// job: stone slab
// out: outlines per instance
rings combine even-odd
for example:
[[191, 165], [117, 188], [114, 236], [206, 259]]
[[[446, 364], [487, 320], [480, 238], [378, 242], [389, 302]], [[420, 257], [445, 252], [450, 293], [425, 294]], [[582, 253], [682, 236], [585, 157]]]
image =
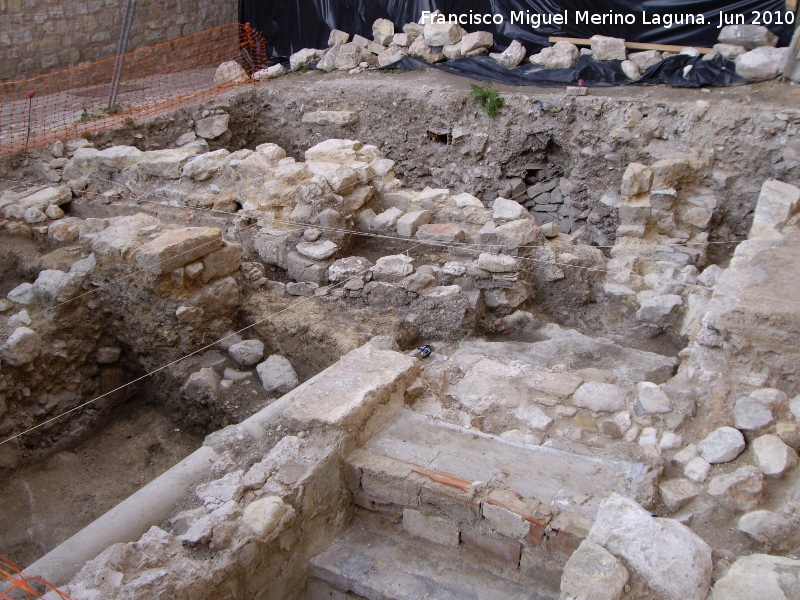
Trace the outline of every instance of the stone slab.
[[297, 395], [292, 403], [283, 414], [283, 422], [292, 429], [305, 430], [310, 427], [329, 426], [342, 427], [350, 431], [363, 427], [376, 407], [387, 402], [393, 391], [402, 390], [414, 380], [419, 370], [419, 360], [397, 352], [377, 349], [368, 344], [349, 353], [325, 371], [317, 381]]
[[648, 475], [649, 467], [641, 463], [584, 456], [546, 447], [515, 444], [501, 438], [438, 421], [406, 409], [390, 426], [369, 441], [366, 447], [371, 451], [399, 460], [412, 462], [431, 457], [418, 465], [428, 470], [445, 473], [471, 481], [494, 481], [501, 477], [509, 488], [526, 498], [534, 498], [547, 505], [554, 505], [562, 511], [573, 512], [594, 518], [602, 500], [614, 492], [627, 497], [636, 498], [639, 485], [653, 486]]
[[329, 548], [309, 563], [309, 575], [312, 580], [324, 581], [343, 594], [337, 597], [348, 598], [347, 593], [374, 600], [474, 600], [493, 598], [513, 598], [523, 600], [554, 600], [557, 596], [551, 593], [515, 583], [465, 562], [456, 548], [435, 545], [395, 530], [357, 521], [353, 527], [337, 538]]

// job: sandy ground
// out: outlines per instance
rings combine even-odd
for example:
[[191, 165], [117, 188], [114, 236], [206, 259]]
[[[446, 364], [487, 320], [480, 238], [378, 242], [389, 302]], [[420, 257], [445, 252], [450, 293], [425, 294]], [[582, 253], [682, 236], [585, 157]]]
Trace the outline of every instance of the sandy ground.
[[154, 408], [138, 401], [116, 408], [108, 425], [73, 450], [55, 454], [42, 463], [19, 469], [9, 477], [3, 479], [0, 489], [0, 551], [22, 567], [30, 564], [181, 460], [201, 445], [203, 437], [177, 430], [172, 422]]

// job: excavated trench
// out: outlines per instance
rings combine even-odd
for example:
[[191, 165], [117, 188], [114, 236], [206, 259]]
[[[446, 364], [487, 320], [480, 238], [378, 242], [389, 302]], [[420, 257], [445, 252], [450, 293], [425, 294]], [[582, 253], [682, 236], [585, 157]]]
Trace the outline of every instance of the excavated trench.
[[[704, 94], [671, 90], [597, 92], [577, 99], [549, 90], [504, 89], [507, 106], [493, 119], [475, 109], [464, 82], [438, 72], [366, 75], [357, 90], [346, 77], [297, 75], [222, 96], [216, 101], [97, 135], [90, 143], [98, 149], [127, 144], [145, 152], [170, 147], [200, 119], [229, 114], [226, 131], [207, 143], [208, 149], [234, 153], [219, 178], [190, 180], [135, 175], [133, 170], [92, 171], [64, 209], [66, 219], [80, 219], [81, 235], [55, 243], [47, 231], [9, 226], [0, 246], [3, 297], [49, 270], [65, 271], [94, 251], [100, 266], [65, 295], [32, 299], [29, 314], [38, 335], [53, 347], [39, 363], [4, 366], [4, 401], [0, 419], [0, 437], [6, 437], [154, 371], [153, 375], [8, 445], [0, 455], [5, 483], [0, 498], [15, 524], [0, 533], [0, 552], [28, 565], [200, 446], [203, 436], [248, 418], [280, 397], [281, 390], [266, 391], [252, 367], [235, 363], [227, 351], [232, 343], [255, 338], [263, 343], [263, 356], [285, 356], [302, 384], [375, 335], [389, 335], [405, 352], [426, 341], [449, 356], [466, 340], [518, 344], [518, 349], [544, 341], [555, 325], [607, 340], [607, 346], [578, 351], [567, 365], [553, 364], [547, 368], [590, 371], [605, 363], [624, 362], [628, 348], [664, 356], [673, 367], [657, 384], [675, 374], [677, 358], [697, 330], [719, 268], [727, 267], [737, 243], [746, 238], [761, 183], [769, 177], [796, 184], [800, 181], [800, 112], [776, 101], [769, 86]], [[403, 184], [384, 188], [338, 223], [298, 221], [297, 213], [280, 206], [262, 216], [245, 204], [250, 190], [229, 173], [263, 144], [276, 144], [300, 162], [308, 149], [327, 139], [350, 139], [377, 146]], [[220, 228], [225, 242], [242, 246], [241, 268], [208, 280], [192, 279], [186, 267], [155, 277], [140, 278], [127, 249], [103, 257], [101, 220], [133, 218], [148, 214], [136, 226], [140, 234], [187, 226]], [[352, 272], [342, 294], [286, 293], [297, 282], [322, 285], [264, 249], [263, 228], [280, 229], [295, 245], [309, 228], [339, 244], [337, 257], [364, 257], [372, 266], [383, 257], [406, 255], [434, 286], [460, 289], [457, 303], [422, 304], [419, 290], [397, 284], [401, 277]], [[498, 250], [494, 229], [482, 238], [477, 220], [460, 222], [467, 237], [427, 241], [401, 235], [372, 221], [388, 211], [430, 210], [434, 222], [454, 223], [475, 204], [444, 204], [459, 194], [469, 194], [501, 224], [499, 197], [516, 200], [541, 227], [555, 222], [561, 234], [534, 237], [509, 253], [518, 257], [514, 280], [476, 268], [482, 252]], [[3, 160], [4, 190], [47, 185], [41, 165], [52, 159], [45, 150]], [[632, 162], [651, 165], [662, 205], [630, 203], [619, 184]], [[351, 125], [305, 123], [302, 115], [324, 110], [356, 113]], [[472, 426], [497, 436], [515, 425], [500, 413], [473, 417]], [[681, 309], [646, 317], [645, 302], [669, 295], [681, 301]], [[448, 200], [399, 196], [398, 189], [450, 189]], [[175, 324], [174, 315], [187, 308], [198, 313], [194, 319]], [[4, 321], [27, 303], [4, 306]], [[4, 339], [24, 320], [2, 325]], [[649, 243], [648, 255], [641, 255], [645, 236], [662, 239]], [[250, 329], [217, 344], [213, 342], [245, 327]], [[218, 205], [229, 183], [235, 195]], [[197, 353], [161, 371], [163, 366], [189, 353]], [[759, 92], [768, 100], [754, 109]]]

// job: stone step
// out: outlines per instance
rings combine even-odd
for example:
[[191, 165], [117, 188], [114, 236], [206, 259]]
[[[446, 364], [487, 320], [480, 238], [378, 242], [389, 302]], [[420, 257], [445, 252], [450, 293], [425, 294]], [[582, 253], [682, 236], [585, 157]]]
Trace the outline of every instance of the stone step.
[[356, 506], [390, 523], [402, 525], [404, 531], [443, 546], [457, 547], [483, 555], [511, 578], [522, 583], [545, 582], [552, 588], [558, 587], [564, 564], [589, 532], [601, 501], [614, 492], [640, 501], [655, 494], [655, 474], [649, 465], [623, 460], [583, 455], [547, 447], [522, 445], [474, 430], [469, 430], [405, 409], [393, 422], [377, 434], [363, 447], [352, 452], [345, 462], [345, 476]]
[[[351, 469], [351, 489], [368, 493], [402, 506], [413, 507], [419, 505], [419, 496], [414, 481], [445, 481], [448, 476], [453, 478], [448, 487], [482, 487], [477, 482], [488, 482], [508, 488], [523, 498], [533, 499], [546, 506], [593, 520], [601, 501], [613, 492], [643, 502], [655, 495], [655, 473], [650, 465], [621, 458], [614, 459], [574, 453], [549, 447], [517, 444], [496, 436], [446, 423], [407, 409], [400, 416], [348, 459]], [[362, 471], [370, 457], [374, 462], [389, 459], [396, 470], [394, 474], [407, 480], [399, 483], [391, 472], [379, 474]]]
[[476, 561], [467, 559], [457, 548], [435, 547], [396, 529], [358, 518], [351, 528], [337, 538], [329, 548], [310, 562], [307, 600], [334, 600], [356, 599], [379, 600], [504, 600], [512, 599], [553, 600], [558, 597], [557, 593], [537, 589], [508, 580], [482, 568]]

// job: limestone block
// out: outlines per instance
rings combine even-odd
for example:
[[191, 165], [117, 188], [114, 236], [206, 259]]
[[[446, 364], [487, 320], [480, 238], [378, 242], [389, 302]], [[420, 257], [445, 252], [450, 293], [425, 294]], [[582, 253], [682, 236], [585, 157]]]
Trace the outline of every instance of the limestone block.
[[388, 402], [393, 392], [399, 389], [401, 404], [403, 390], [416, 378], [419, 371], [419, 361], [401, 353], [376, 348], [366, 345], [349, 353], [328, 369], [312, 384], [297, 394], [292, 403], [284, 412], [283, 419], [287, 426], [301, 430], [316, 426], [341, 426], [349, 431], [357, 431], [365, 425], [378, 405]]
[[297, 376], [291, 364], [285, 357], [278, 355], [271, 355], [263, 362], [255, 368], [264, 388], [269, 392], [275, 392], [283, 394], [287, 393], [296, 387], [299, 383]]
[[547, 68], [556, 69], [565, 69], [572, 68], [578, 61], [580, 57], [580, 53], [578, 49], [574, 44], [564, 41], [555, 43], [552, 47], [546, 47], [539, 53], [530, 57], [530, 62], [541, 65]]
[[242, 521], [246, 524], [262, 539], [275, 531], [281, 519], [286, 512], [286, 507], [281, 498], [277, 496], [267, 496], [256, 500], [247, 505], [244, 510], [242, 516]]
[[776, 78], [780, 74], [788, 56], [788, 49], [784, 48], [774, 48], [770, 46], [763, 46], [737, 56], [735, 60], [737, 74], [745, 78], [755, 81], [763, 81]]
[[530, 522], [518, 514], [500, 506], [486, 502], [482, 502], [482, 516], [486, 519], [493, 530], [500, 534], [513, 539], [524, 539], [530, 531]]
[[220, 64], [215, 71], [214, 80], [215, 85], [220, 86], [228, 86], [241, 84], [249, 81], [249, 77], [243, 68], [235, 61], [228, 61]]
[[296, 248], [299, 253], [313, 260], [321, 261], [331, 257], [339, 248], [337, 244], [329, 240], [324, 240], [317, 242], [303, 242], [298, 244]]
[[538, 227], [533, 219], [528, 217], [522, 219], [511, 221], [502, 225], [497, 226], [494, 231], [497, 243], [503, 246], [505, 250], [510, 251], [514, 250], [522, 246], [535, 245], [541, 245], [544, 239]]
[[514, 39], [512, 42], [504, 52], [500, 53], [491, 53], [489, 56], [499, 64], [508, 69], [513, 69], [520, 65], [524, 59], [526, 54], [526, 49], [521, 43]]
[[624, 74], [632, 81], [636, 81], [640, 79], [642, 75], [642, 70], [637, 64], [629, 60], [625, 60], [620, 64]]
[[772, 424], [774, 420], [772, 412], [765, 405], [750, 397], [746, 397], [738, 400], [735, 405], [734, 410], [735, 427], [740, 430], [747, 431], [758, 431]]
[[757, 464], [765, 476], [776, 478], [782, 477], [784, 473], [796, 465], [798, 461], [798, 456], [794, 449], [785, 444], [777, 435], [765, 435], [755, 439], [752, 443], [752, 447], [756, 460]]
[[763, 600], [788, 600], [796, 595], [797, 583], [800, 578], [800, 561], [780, 556], [775, 556], [760, 554], [755, 554], [738, 558], [724, 576], [718, 580], [714, 587], [713, 600], [748, 600], [756, 598]]
[[297, 71], [308, 66], [318, 58], [318, 50], [306, 48], [294, 53], [290, 57], [290, 69], [293, 71]]
[[32, 362], [41, 353], [41, 344], [38, 335], [32, 330], [26, 327], [17, 327], [8, 338], [0, 349], [0, 357], [3, 361], [12, 366], [20, 366]]
[[404, 214], [404, 212], [398, 208], [392, 207], [377, 215], [373, 223], [374, 230], [383, 231], [393, 231], [395, 228], [399, 220]]
[[778, 41], [778, 37], [765, 27], [760, 25], [729, 25], [722, 28], [718, 37], [719, 43], [742, 46], [749, 50], [764, 46], [776, 46]]
[[800, 208], [800, 188], [775, 180], [768, 180], [763, 185], [757, 202], [749, 237], [754, 238], [762, 235], [771, 230], [780, 230], [793, 215], [797, 213]]
[[229, 114], [216, 114], [195, 121], [195, 132], [197, 136], [206, 139], [215, 139], [219, 137], [228, 130], [229, 118]]
[[683, 305], [683, 301], [680, 296], [672, 294], [659, 295], [648, 298], [641, 302], [640, 307], [636, 314], [636, 318], [641, 322], [663, 328], [671, 326], [677, 319], [680, 309]]
[[331, 47], [335, 46], [337, 43], [342, 44], [347, 43], [350, 37], [348, 33], [337, 29], [333, 29], [329, 36], [328, 42], [328, 46]]
[[244, 489], [242, 481], [243, 477], [243, 471], [239, 470], [227, 474], [221, 478], [204, 484], [198, 485], [195, 491], [196, 496], [205, 502], [226, 502], [230, 500], [237, 502], [241, 499]]
[[257, 365], [263, 357], [264, 351], [264, 344], [259, 340], [245, 340], [232, 345], [228, 349], [228, 353], [240, 366], [249, 367]]
[[46, 210], [48, 206], [53, 205], [59, 206], [68, 203], [72, 200], [72, 190], [67, 186], [60, 186], [58, 187], [49, 187], [19, 199], [18, 204], [24, 209], [35, 208], [42, 211]]
[[643, 72], [662, 61], [662, 54], [658, 51], [653, 50], [649, 51], [637, 52], [628, 55], [628, 59], [639, 67], [642, 72]]
[[413, 259], [405, 255], [402, 254], [398, 255], [392, 255], [379, 258], [372, 269], [373, 279], [377, 281], [398, 282], [412, 273], [414, 269], [413, 264]]
[[182, 169], [182, 175], [198, 181], [205, 181], [221, 172], [225, 167], [229, 160], [230, 152], [224, 149], [198, 155], [189, 159]]
[[671, 412], [673, 408], [672, 402], [668, 395], [656, 384], [649, 382], [641, 382], [637, 384], [636, 402], [634, 408], [638, 416], [646, 414], [662, 414]]
[[523, 218], [529, 218], [529, 214], [525, 208], [516, 201], [503, 198], [497, 198], [494, 203], [492, 217], [495, 220], [511, 221]]
[[624, 196], [635, 196], [649, 192], [653, 182], [653, 171], [648, 167], [640, 163], [630, 163], [623, 176], [621, 187], [621, 194]]
[[194, 154], [191, 151], [184, 148], [170, 149], [150, 151], [144, 152], [140, 158], [138, 165], [139, 172], [145, 175], [170, 179], [178, 179], [181, 177], [183, 164]]
[[494, 40], [493, 36], [490, 32], [482, 31], [469, 33], [462, 37], [460, 44], [460, 51], [462, 55], [466, 55], [468, 53], [481, 48], [490, 49], [494, 44]]
[[698, 456], [691, 459], [684, 467], [684, 475], [689, 479], [697, 483], [702, 483], [707, 479], [711, 469], [711, 465], [703, 458]]
[[627, 57], [627, 52], [624, 39], [595, 35], [590, 38], [592, 57], [596, 60], [602, 61], [613, 60], [625, 61]]
[[351, 192], [359, 182], [359, 177], [355, 170], [339, 163], [318, 161], [309, 161], [305, 164], [312, 174], [322, 176], [334, 192], [341, 195], [345, 195]]
[[106, 171], [117, 172], [133, 165], [137, 162], [142, 153], [141, 151], [134, 147], [121, 145], [122, 146], [114, 146], [103, 150], [97, 153], [96, 158], [99, 168]]
[[411, 534], [441, 545], [456, 546], [459, 544], [459, 530], [456, 524], [448, 520], [441, 517], [427, 515], [415, 509], [403, 508], [403, 528]]
[[422, 241], [447, 243], [459, 243], [464, 241], [466, 236], [461, 226], [455, 223], [438, 223], [434, 224], [427, 224], [419, 226], [416, 233], [416, 238]]
[[738, 529], [756, 541], [780, 552], [787, 552], [800, 545], [800, 522], [787, 515], [764, 510], [758, 510], [743, 515], [738, 521]]
[[194, 227], [167, 231], [151, 241], [139, 247], [135, 255], [137, 266], [142, 269], [155, 275], [165, 274], [221, 248], [223, 244], [220, 230], [216, 228], [204, 227]]
[[763, 475], [759, 468], [752, 466], [746, 466], [738, 469], [732, 473], [714, 476], [709, 481], [707, 489], [709, 494], [736, 510], [747, 511], [755, 509], [762, 497], [763, 485]]
[[423, 33], [425, 40], [429, 46], [444, 46], [458, 43], [462, 38], [462, 31], [459, 25], [451, 22], [443, 23], [438, 23], [433, 22], [425, 24]]
[[342, 45], [336, 57], [335, 65], [337, 70], [342, 71], [348, 71], [357, 67], [358, 67], [362, 59], [362, 48], [353, 42]]
[[507, 273], [516, 272], [518, 269], [515, 259], [511, 256], [499, 254], [481, 253], [478, 258], [478, 267], [491, 273]]
[[373, 265], [368, 259], [356, 256], [352, 256], [337, 260], [328, 267], [327, 274], [328, 280], [332, 282], [338, 282], [347, 280], [353, 277], [364, 275]]
[[701, 456], [709, 463], [714, 464], [729, 462], [735, 459], [745, 449], [745, 442], [744, 437], [739, 430], [726, 426], [717, 429], [712, 432], [697, 445], [698, 450]]
[[57, 302], [62, 302], [69, 299], [78, 289], [76, 278], [72, 275], [63, 271], [48, 269], [40, 272], [33, 285], [33, 292], [37, 301], [44, 306], [51, 306]]
[[691, 481], [687, 479], [671, 479], [659, 484], [659, 495], [661, 501], [670, 513], [674, 512], [678, 510], [701, 493], [702, 488]]
[[429, 223], [431, 218], [430, 212], [426, 210], [416, 211], [407, 213], [398, 219], [397, 224], [397, 232], [399, 236], [406, 237], [414, 237], [419, 227]]
[[575, 392], [572, 397], [572, 401], [573, 405], [582, 408], [586, 408], [594, 412], [617, 412], [625, 409], [627, 405], [628, 391], [623, 387], [613, 384], [594, 382], [585, 382]]
[[602, 547], [585, 539], [566, 563], [561, 579], [561, 599], [579, 598], [587, 600], [617, 600], [621, 597], [629, 577], [629, 573], [619, 560]]
[[382, 46], [388, 46], [392, 41], [395, 32], [394, 23], [387, 19], [378, 19], [373, 23], [372, 30], [373, 38], [374, 42]]
[[640, 576], [657, 595], [665, 600], [705, 600], [710, 587], [712, 568], [711, 547], [684, 525], [670, 519], [654, 518], [634, 501], [614, 493], [601, 503], [596, 520], [587, 539], [626, 561], [627, 565]]

